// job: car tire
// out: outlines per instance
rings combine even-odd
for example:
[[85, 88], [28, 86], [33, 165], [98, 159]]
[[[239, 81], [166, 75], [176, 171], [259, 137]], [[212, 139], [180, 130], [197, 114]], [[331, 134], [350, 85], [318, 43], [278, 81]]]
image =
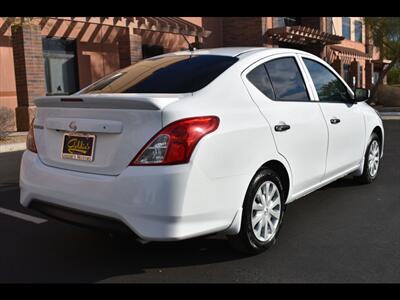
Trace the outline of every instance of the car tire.
[[[233, 248], [242, 253], [249, 254], [258, 254], [268, 249], [276, 243], [276, 239], [280, 229], [284, 212], [286, 196], [281, 180], [276, 172], [270, 169], [262, 169], [254, 176], [249, 186], [244, 200], [240, 232], [236, 235], [232, 235], [228, 236], [228, 240]], [[265, 218], [258, 223], [257, 218]], [[276, 189], [276, 193], [272, 195], [272, 191]], [[263, 209], [260, 208], [264, 205]]]
[[380, 162], [381, 150], [381, 146], [380, 141], [377, 134], [373, 133], [365, 153], [364, 162], [364, 166], [362, 175], [357, 177], [358, 181], [363, 184], [368, 184], [374, 181], [378, 174]]

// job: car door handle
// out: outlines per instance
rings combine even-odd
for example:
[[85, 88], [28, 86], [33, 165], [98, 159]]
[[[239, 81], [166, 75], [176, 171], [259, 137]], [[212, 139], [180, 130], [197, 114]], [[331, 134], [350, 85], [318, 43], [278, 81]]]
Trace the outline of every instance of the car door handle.
[[274, 129], [276, 130], [274, 131], [281, 132], [286, 131], [290, 129], [290, 125], [284, 124], [278, 124], [280, 125], [275, 125]]
[[337, 118], [334, 118], [330, 119], [330, 121], [331, 124], [336, 124], [340, 123], [341, 120]]

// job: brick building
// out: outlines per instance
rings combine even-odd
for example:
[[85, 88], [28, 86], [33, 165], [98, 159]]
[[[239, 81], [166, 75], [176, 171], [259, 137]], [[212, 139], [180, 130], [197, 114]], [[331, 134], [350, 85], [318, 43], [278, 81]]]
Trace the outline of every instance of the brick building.
[[7, 107], [15, 111], [15, 129], [22, 131], [27, 130], [34, 111], [33, 99], [45, 95], [64, 95], [71, 94], [107, 74], [143, 58], [188, 48], [184, 36], [198, 47], [206, 48], [236, 46], [287, 47], [304, 50], [320, 56], [331, 64], [345, 79], [352, 86], [372, 87], [376, 73], [387, 61], [380, 61], [379, 56], [360, 17], [108, 17], [51, 17], [49, 18], [35, 18], [31, 23], [20, 26], [11, 25], [0, 17], [0, 107]]

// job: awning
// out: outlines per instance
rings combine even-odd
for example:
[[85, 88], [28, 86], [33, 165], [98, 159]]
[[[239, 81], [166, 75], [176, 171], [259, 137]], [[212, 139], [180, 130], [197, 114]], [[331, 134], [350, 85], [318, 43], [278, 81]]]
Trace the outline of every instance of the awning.
[[134, 17], [138, 19], [138, 29], [149, 30], [187, 35], [192, 36], [196, 36], [204, 38], [208, 37], [211, 33], [211, 31], [204, 30], [203, 28], [179, 17]]
[[280, 27], [269, 29], [265, 32], [265, 37], [274, 40], [272, 41], [291, 43], [301, 45], [305, 45], [311, 43], [334, 44], [340, 43], [340, 41], [344, 39], [344, 37], [324, 32], [314, 28], [303, 26], [283, 26], [285, 27]]
[[372, 57], [372, 56], [366, 53], [353, 48], [346, 47], [337, 45], [333, 45], [329, 47], [331, 48], [330, 49], [335, 52], [339, 52], [342, 55], [344, 55], [352, 57], [361, 57], [369, 59], [373, 58]]
[[192, 23], [179, 17], [49, 17], [52, 19], [58, 19], [67, 20], [75, 22], [82, 22], [92, 24], [99, 24], [120, 27], [129, 27], [134, 29], [145, 30], [169, 33], [182, 34], [190, 36], [195, 36], [201, 38], [207, 38], [211, 33], [211, 31], [205, 30], [202, 27]]
[[385, 59], [381, 60], [372, 60], [372, 64], [373, 62], [375, 66], [382, 66], [388, 64], [389, 64], [393, 61], [390, 60]]

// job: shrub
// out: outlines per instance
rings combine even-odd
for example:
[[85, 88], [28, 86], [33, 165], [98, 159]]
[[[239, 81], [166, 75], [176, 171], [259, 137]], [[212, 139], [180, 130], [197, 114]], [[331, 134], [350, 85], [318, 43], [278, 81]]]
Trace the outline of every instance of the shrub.
[[396, 84], [400, 84], [400, 68], [398, 67], [394, 68], [392, 68], [392, 69], [388, 71], [387, 78], [388, 85], [389, 84], [391, 85]]
[[0, 110], [0, 140], [4, 140], [7, 137], [8, 133], [8, 132], [12, 126], [14, 119], [14, 115], [12, 109], [1, 107]]

